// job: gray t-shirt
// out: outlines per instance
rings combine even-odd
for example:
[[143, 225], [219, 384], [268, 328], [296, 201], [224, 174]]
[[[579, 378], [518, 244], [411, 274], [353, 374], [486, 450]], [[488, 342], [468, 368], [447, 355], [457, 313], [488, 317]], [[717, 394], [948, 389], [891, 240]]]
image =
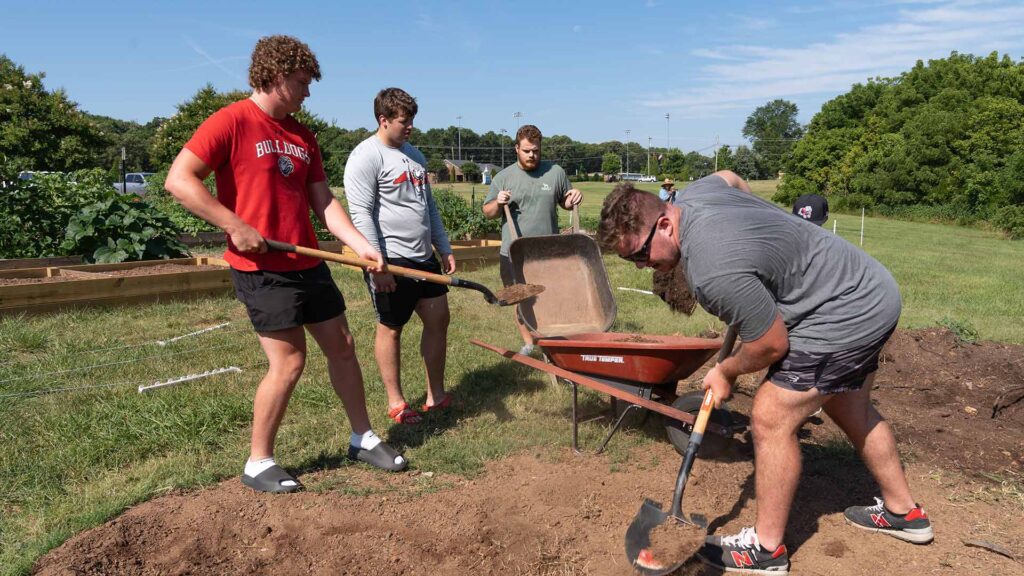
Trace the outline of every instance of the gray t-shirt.
[[[563, 204], [565, 193], [572, 188], [562, 167], [551, 162], [541, 161], [535, 170], [528, 172], [524, 170], [516, 163], [500, 171], [493, 179], [485, 203], [495, 200], [500, 191], [507, 190], [511, 192], [509, 207], [520, 237], [558, 234], [557, 206]], [[502, 243], [500, 254], [507, 256], [512, 239], [502, 210]]]
[[346, 164], [344, 176], [345, 192], [353, 224], [386, 257], [398, 257], [422, 262], [431, 259], [434, 245], [442, 255], [452, 254], [452, 250], [427, 179], [426, 160], [420, 151], [407, 142], [399, 148], [392, 148], [384, 144], [376, 135], [372, 135], [354, 148]]
[[887, 269], [872, 257], [840, 237], [812, 223], [797, 217], [756, 196], [731, 187], [719, 176], [708, 176], [688, 186], [678, 196], [675, 205], [681, 208], [680, 233], [681, 261], [696, 300], [709, 312], [738, 329], [741, 338], [749, 342], [763, 336], [780, 312], [788, 329], [791, 348], [811, 352], [833, 352], [868, 343], [896, 325], [902, 307], [897, 283]]

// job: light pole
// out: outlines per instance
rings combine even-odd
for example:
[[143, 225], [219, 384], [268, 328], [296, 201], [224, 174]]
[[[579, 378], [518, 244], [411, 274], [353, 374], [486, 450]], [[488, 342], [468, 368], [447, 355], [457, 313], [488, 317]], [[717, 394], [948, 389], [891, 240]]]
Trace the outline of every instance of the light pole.
[[457, 116], [458, 126], [458, 159], [461, 160], [461, 123], [462, 115]]
[[626, 149], [626, 168], [625, 172], [628, 173], [629, 171], [629, 157], [628, 148], [629, 138], [631, 130], [626, 129], [625, 132], [626, 141], [625, 145]]
[[649, 135], [648, 141], [649, 140], [648, 152], [647, 157], [647, 176], [651, 175], [650, 167], [651, 153], [651, 143], [652, 139]]
[[670, 144], [670, 113], [665, 113], [666, 125], [666, 153], [668, 152]]
[[520, 120], [522, 116], [521, 112], [518, 111], [513, 113], [513, 117], [517, 127], [517, 132], [519, 127], [521, 127], [521, 122]]
[[505, 128], [500, 129], [501, 136], [499, 140], [501, 151], [501, 167], [503, 168], [505, 167], [504, 160], [504, 138], [507, 132]]

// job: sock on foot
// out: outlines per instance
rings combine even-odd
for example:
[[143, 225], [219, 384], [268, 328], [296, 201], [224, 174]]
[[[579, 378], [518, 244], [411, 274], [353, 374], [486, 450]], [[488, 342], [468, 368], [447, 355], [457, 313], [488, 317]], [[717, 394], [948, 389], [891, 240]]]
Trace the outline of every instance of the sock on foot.
[[[371, 450], [377, 447], [383, 441], [371, 430], [370, 430], [363, 434], [358, 434], [354, 432], [351, 434], [350, 443], [354, 447], [366, 450]], [[403, 456], [399, 455], [394, 458], [395, 465], [401, 465], [405, 460]]]

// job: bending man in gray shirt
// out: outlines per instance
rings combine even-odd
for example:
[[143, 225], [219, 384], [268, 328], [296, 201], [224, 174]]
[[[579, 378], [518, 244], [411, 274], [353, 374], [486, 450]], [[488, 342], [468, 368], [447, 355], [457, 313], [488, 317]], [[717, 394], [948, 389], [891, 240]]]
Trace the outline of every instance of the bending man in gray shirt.
[[820, 407], [846, 433], [881, 487], [882, 498], [871, 506], [852, 506], [844, 514], [853, 526], [921, 544], [932, 541], [932, 528], [925, 512], [913, 499], [897, 453], [893, 431], [871, 403], [870, 395], [881, 349], [896, 326], [901, 309], [900, 294], [892, 275], [878, 262], [850, 243], [749, 193], [746, 183], [732, 172], [722, 171], [697, 181], [682, 191], [674, 204], [665, 204], [654, 195], [620, 184], [605, 200], [598, 235], [600, 243], [634, 264], [667, 272], [680, 261], [690, 287], [700, 305], [737, 330], [743, 344], [735, 355], [716, 365], [704, 378], [704, 388], [712, 389], [716, 407], [729, 398], [737, 376], [769, 369], [755, 397], [751, 417], [755, 454], [756, 523], [733, 536], [710, 536], [699, 554], [702, 560], [722, 570], [755, 573], [786, 573], [790, 565], [782, 539], [799, 478], [801, 460], [797, 432], [807, 417]]
[[[389, 263], [436, 273], [454, 273], [455, 259], [430, 188], [423, 154], [407, 142], [418, 107], [414, 98], [399, 88], [387, 88], [378, 93], [374, 102], [374, 112], [379, 125], [378, 132], [355, 147], [346, 163], [344, 183], [352, 220], [355, 226]], [[388, 398], [390, 418], [399, 424], [415, 424], [421, 421], [421, 415], [407, 404], [402, 391], [400, 379], [401, 333], [414, 311], [423, 323], [420, 349], [426, 368], [426, 401], [421, 411], [448, 407], [452, 399], [444, 391], [447, 328], [450, 320], [446, 286], [386, 274], [364, 274], [378, 320], [375, 342], [375, 355]], [[443, 261], [443, 268], [432, 252], [435, 246]]]

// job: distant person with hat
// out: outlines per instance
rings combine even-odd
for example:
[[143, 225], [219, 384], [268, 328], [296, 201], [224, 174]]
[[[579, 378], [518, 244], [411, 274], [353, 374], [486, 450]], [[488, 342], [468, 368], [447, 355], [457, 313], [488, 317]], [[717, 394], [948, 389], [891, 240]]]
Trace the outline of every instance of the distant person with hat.
[[811, 222], [821, 227], [828, 219], [829, 209], [827, 199], [817, 194], [806, 194], [799, 197], [794, 204], [793, 209], [793, 214]]
[[662, 201], [673, 202], [675, 198], [676, 192], [674, 185], [674, 181], [670, 178], [665, 178], [661, 187], [659, 190], [659, 197]]

